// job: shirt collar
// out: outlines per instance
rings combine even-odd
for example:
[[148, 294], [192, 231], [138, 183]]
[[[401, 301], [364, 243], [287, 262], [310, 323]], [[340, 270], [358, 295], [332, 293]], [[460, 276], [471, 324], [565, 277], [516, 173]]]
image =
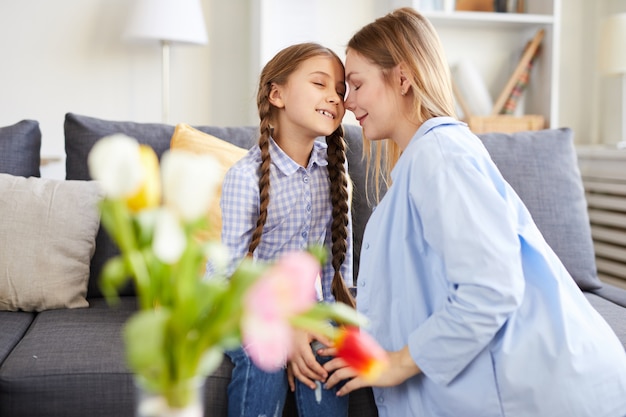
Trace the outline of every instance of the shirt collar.
[[[294, 174], [301, 166], [294, 161], [277, 145], [273, 138], [270, 137], [270, 153], [272, 162], [281, 172], [287, 176]], [[328, 164], [326, 156], [327, 154], [327, 147], [326, 143], [316, 140], [314, 143], [312, 151], [307, 168], [308, 169], [315, 165], [320, 166], [325, 166]]]
[[430, 131], [435, 128], [442, 125], [458, 124], [459, 125], [467, 125], [463, 122], [451, 117], [435, 117], [430, 119], [429, 119], [422, 124], [414, 136], [414, 138], [418, 138], [425, 135]]
[[[437, 127], [445, 125], [458, 125], [467, 126], [467, 124], [452, 117], [434, 117], [424, 122], [418, 129], [411, 140], [408, 145], [403, 152], [398, 163], [403, 159], [402, 155], [406, 154], [419, 140], [421, 138]], [[395, 175], [396, 168], [392, 169], [391, 176], [393, 182]]]

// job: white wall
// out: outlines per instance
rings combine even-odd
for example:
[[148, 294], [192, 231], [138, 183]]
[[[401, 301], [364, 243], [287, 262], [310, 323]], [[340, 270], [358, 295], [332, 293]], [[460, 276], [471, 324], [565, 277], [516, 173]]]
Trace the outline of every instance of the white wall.
[[[9, 125], [26, 118], [39, 120], [43, 135], [42, 155], [64, 157], [63, 118], [67, 111], [105, 119], [161, 122], [161, 56], [158, 44], [147, 46], [126, 43], [121, 37], [131, 0], [20, 0], [0, 2], [0, 126]], [[344, 44], [355, 30], [388, 10], [394, 0], [319, 0], [315, 2], [303, 0], [202, 0], [210, 44], [202, 46], [173, 45], [171, 52], [171, 98], [170, 123], [229, 125], [253, 124], [257, 122], [254, 100], [258, 72], [264, 60], [283, 44], [305, 39], [327, 44], [343, 57]], [[619, 127], [619, 90], [615, 81], [599, 76], [595, 66], [597, 34], [600, 19], [609, 14], [626, 10], [624, 0], [602, 0], [598, 2], [583, 0], [563, 1], [560, 124], [574, 128], [578, 143], [601, 142]], [[294, 26], [284, 24], [284, 3], [294, 9], [306, 7], [307, 17]], [[261, 53], [257, 29], [270, 24], [272, 39]], [[44, 175], [63, 177], [63, 162], [44, 169]], [[303, 35], [293, 36], [298, 27], [307, 29]]]
[[[597, 138], [597, 143], [614, 144], [624, 139], [621, 137], [622, 109], [622, 79], [618, 76], [606, 76], [596, 71], [598, 79], [598, 100], [595, 114]], [[622, 0], [606, 0], [599, 5], [597, 13], [598, 18], [597, 22], [596, 41], [598, 41], [597, 37], [604, 19], [613, 14], [626, 12], [626, 1]], [[626, 119], [622, 122], [626, 123]]]

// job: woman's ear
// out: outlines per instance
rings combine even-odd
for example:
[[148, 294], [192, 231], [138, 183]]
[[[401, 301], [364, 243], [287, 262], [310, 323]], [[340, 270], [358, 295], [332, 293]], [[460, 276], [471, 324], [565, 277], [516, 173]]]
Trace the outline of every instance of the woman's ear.
[[282, 88], [281, 86], [274, 83], [272, 83], [270, 89], [270, 91], [268, 97], [269, 103], [278, 108], [283, 108], [284, 106], [284, 102], [282, 96]]
[[401, 63], [396, 66], [397, 76], [399, 80], [400, 91], [402, 96], [406, 95], [411, 87], [411, 85], [407, 76], [408, 72], [407, 72], [404, 64]]

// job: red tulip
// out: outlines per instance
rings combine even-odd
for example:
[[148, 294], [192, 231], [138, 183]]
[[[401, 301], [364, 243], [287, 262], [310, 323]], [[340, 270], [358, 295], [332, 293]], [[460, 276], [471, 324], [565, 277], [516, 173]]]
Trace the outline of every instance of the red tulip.
[[366, 381], [374, 381], [387, 367], [389, 363], [388, 357], [386, 351], [368, 334], [356, 327], [352, 326], [346, 326], [340, 328], [334, 342], [338, 352], [337, 356], [341, 358]]

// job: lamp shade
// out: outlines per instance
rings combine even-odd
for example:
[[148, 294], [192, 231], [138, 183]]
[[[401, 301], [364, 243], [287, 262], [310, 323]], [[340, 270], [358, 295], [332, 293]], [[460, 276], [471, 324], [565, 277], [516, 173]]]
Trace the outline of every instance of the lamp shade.
[[626, 74], [626, 13], [622, 13], [613, 15], [606, 19], [602, 27], [600, 43], [600, 67], [607, 75]]
[[153, 40], [197, 44], [206, 44], [208, 39], [200, 0], [135, 0], [124, 35], [126, 39], [143, 40]]

